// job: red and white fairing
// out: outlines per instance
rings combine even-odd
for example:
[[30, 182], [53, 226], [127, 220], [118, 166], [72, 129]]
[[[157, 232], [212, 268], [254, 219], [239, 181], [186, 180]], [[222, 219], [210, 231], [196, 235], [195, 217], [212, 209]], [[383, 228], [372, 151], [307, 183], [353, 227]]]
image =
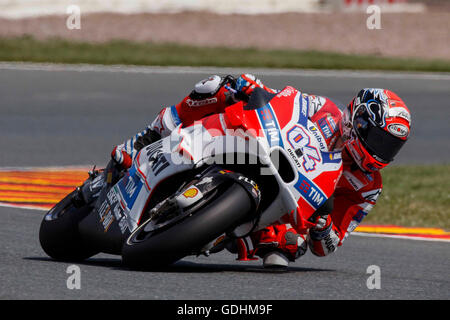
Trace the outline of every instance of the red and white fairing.
[[306, 232], [306, 228], [313, 226], [307, 220], [334, 192], [342, 172], [341, 151], [329, 151], [324, 137], [321, 132], [309, 118], [310, 98], [293, 87], [287, 87], [281, 91], [264, 107], [254, 110], [244, 110], [241, 103], [226, 109], [225, 115], [229, 120], [226, 124], [230, 126], [244, 126], [250, 129], [256, 129], [259, 134], [256, 138], [260, 146], [264, 146], [265, 154], [270, 155], [275, 149], [285, 154], [295, 172], [295, 178], [289, 182], [283, 181], [274, 166], [270, 167], [280, 186], [280, 194], [276, 201], [264, 212], [260, 222], [261, 227], [269, 225], [276, 221], [290, 223], [300, 232]]
[[[219, 164], [229, 161], [226, 155], [239, 150], [258, 158], [261, 163], [267, 164], [267, 168], [263, 168], [260, 174], [272, 174], [278, 183], [280, 192], [270, 206], [263, 212], [259, 221], [258, 230], [277, 221], [289, 223], [301, 233], [313, 225], [308, 219], [333, 193], [342, 172], [342, 161], [340, 152], [329, 151], [324, 137], [321, 132], [308, 117], [310, 99], [294, 88], [287, 87], [274, 96], [265, 106], [252, 110], [247, 110], [241, 102], [226, 108], [224, 113], [216, 114], [204, 118], [184, 128], [180, 126], [173, 130], [171, 134], [158, 142], [143, 148], [135, 158], [132, 166], [118, 193], [128, 217], [131, 231], [135, 229], [152, 193], [161, 181], [179, 172], [189, 170], [204, 164]], [[294, 177], [288, 181], [283, 181], [274, 158], [275, 153], [284, 157], [291, 166]], [[235, 234], [241, 234], [251, 228], [252, 223], [238, 227]], [[141, 182], [142, 186], [130, 189], [130, 180], [134, 184]], [[136, 194], [126, 194], [133, 189]]]

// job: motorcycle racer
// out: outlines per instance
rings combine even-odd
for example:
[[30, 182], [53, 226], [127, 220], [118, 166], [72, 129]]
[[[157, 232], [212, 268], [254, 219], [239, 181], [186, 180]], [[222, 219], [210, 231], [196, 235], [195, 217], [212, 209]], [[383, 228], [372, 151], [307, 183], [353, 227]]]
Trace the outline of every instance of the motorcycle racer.
[[[282, 218], [283, 223], [275, 224], [255, 233], [248, 239], [240, 240], [247, 249], [245, 255], [257, 255], [263, 258], [265, 267], [284, 266], [305, 253], [308, 246], [314, 255], [323, 257], [337, 250], [348, 236], [359, 224], [375, 204], [382, 188], [382, 179], [379, 171], [390, 163], [408, 138], [411, 124], [410, 112], [402, 100], [390, 90], [369, 88], [360, 90], [345, 109], [341, 111], [330, 98], [302, 93], [309, 101], [309, 119], [314, 123], [322, 135], [329, 150], [342, 150], [343, 172], [332, 197], [318, 210], [315, 227], [309, 229], [306, 237], [298, 233], [292, 225], [289, 214]], [[266, 86], [253, 75], [245, 74], [235, 80], [232, 76], [222, 77], [214, 75], [196, 84], [193, 91], [178, 104], [162, 109], [156, 118], [147, 128], [112, 151], [112, 158], [124, 168], [130, 167], [133, 158], [141, 148], [161, 138], [169, 135], [178, 125], [189, 126], [195, 121], [212, 114], [224, 112], [226, 107], [239, 101], [238, 92], [250, 96], [255, 88], [261, 88], [271, 93], [279, 92]]]

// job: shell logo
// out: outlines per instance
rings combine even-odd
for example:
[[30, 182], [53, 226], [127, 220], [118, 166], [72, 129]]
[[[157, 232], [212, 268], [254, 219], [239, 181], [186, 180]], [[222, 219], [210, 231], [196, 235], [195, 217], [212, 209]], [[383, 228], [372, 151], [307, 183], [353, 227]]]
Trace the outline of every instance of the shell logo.
[[184, 197], [189, 198], [194, 198], [198, 193], [198, 189], [194, 188], [189, 188], [191, 189], [186, 190], [183, 194]]

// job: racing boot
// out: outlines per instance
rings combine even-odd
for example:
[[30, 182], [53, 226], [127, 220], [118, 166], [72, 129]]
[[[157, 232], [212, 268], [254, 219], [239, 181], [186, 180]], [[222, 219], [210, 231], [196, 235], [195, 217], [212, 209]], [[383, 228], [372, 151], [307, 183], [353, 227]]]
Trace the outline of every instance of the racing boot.
[[252, 237], [255, 244], [256, 242], [256, 249], [255, 254], [263, 259], [263, 266], [266, 268], [284, 268], [288, 266], [289, 262], [293, 262], [298, 258], [306, 253], [307, 247], [307, 243], [304, 237], [296, 232], [290, 224], [285, 224], [281, 225], [273, 225], [257, 232]]

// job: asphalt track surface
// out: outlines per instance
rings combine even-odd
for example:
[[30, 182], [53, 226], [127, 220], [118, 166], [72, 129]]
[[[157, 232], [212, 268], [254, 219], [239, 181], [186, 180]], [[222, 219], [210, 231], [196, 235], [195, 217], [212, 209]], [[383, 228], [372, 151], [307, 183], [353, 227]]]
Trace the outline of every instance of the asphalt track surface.
[[[0, 299], [290, 299], [450, 299], [450, 293], [450, 251], [449, 243], [351, 236], [335, 254], [325, 258], [318, 258], [309, 253], [290, 266], [287, 272], [264, 270], [259, 262], [237, 262], [231, 254], [221, 253], [209, 257], [187, 258], [164, 270], [148, 272], [132, 271], [122, 267], [120, 257], [102, 254], [77, 265], [81, 268], [81, 290], [69, 290], [65, 284], [69, 275], [65, 271], [70, 264], [50, 260], [40, 248], [38, 237], [39, 225], [43, 215], [42, 211], [0, 207], [1, 225]], [[104, 165], [113, 146], [145, 127], [162, 107], [178, 102], [192, 87], [194, 83], [212, 73], [229, 73], [238, 74], [238, 70], [112, 68], [21, 66], [0, 64], [0, 167], [87, 165]], [[310, 93], [325, 95], [346, 102], [362, 87], [385, 87], [393, 89], [407, 102], [413, 114], [413, 129], [411, 138], [397, 159], [396, 163], [448, 163], [450, 79], [450, 75], [367, 74], [363, 73], [298, 71], [294, 72], [255, 70], [270, 87], [280, 88], [287, 83]], [[381, 272], [381, 289], [369, 290], [366, 284], [368, 278], [367, 267], [377, 265]]]

